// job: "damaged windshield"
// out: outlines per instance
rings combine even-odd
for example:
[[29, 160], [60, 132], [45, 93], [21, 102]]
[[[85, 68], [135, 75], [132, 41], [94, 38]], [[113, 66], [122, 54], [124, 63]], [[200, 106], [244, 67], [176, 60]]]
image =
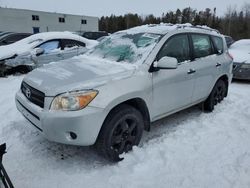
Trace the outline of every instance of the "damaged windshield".
[[90, 53], [92, 55], [102, 58], [118, 62], [125, 62], [132, 63], [139, 62], [137, 61], [143, 62], [144, 60], [149, 54], [155, 46], [162, 36], [157, 34], [143, 33], [130, 34], [124, 33], [118, 33], [110, 36], [100, 42]]

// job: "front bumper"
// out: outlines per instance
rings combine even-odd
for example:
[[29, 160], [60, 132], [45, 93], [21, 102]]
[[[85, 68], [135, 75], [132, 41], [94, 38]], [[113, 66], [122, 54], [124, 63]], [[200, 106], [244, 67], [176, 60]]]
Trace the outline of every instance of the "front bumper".
[[250, 68], [242, 68], [243, 63], [234, 63], [233, 66], [233, 78], [236, 79], [246, 80], [250, 80]]
[[[42, 135], [49, 140], [52, 141], [65, 144], [76, 145], [88, 146], [94, 144], [96, 140], [102, 125], [107, 114], [104, 109], [100, 108], [92, 107], [86, 107], [85, 109], [78, 111], [66, 111], [62, 112], [43, 109], [36, 105], [32, 103], [23, 95], [21, 91], [18, 91], [16, 95], [16, 104], [17, 108], [28, 121], [41, 132]], [[72, 137], [73, 132], [76, 136]]]

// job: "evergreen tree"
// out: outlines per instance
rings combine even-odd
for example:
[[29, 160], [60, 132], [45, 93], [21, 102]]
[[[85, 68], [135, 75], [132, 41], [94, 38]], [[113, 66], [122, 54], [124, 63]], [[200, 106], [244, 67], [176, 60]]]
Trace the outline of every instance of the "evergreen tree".
[[235, 7], [228, 7], [224, 17], [218, 17], [216, 13], [216, 8], [212, 10], [208, 8], [202, 11], [193, 10], [192, 8], [188, 7], [182, 10], [178, 9], [175, 12], [171, 11], [163, 13], [161, 17], [156, 17], [152, 14], [145, 16], [140, 16], [137, 14], [128, 14], [117, 16], [113, 15], [107, 16], [102, 16], [99, 20], [99, 29], [105, 31], [112, 33], [118, 31], [126, 29], [144, 24], [158, 24], [162, 22], [175, 24], [178, 23], [191, 23], [194, 25], [206, 25], [213, 28], [218, 30], [222, 33], [226, 35], [230, 35], [236, 40], [243, 38], [250, 38], [250, 3], [246, 3], [240, 12], [237, 12]]

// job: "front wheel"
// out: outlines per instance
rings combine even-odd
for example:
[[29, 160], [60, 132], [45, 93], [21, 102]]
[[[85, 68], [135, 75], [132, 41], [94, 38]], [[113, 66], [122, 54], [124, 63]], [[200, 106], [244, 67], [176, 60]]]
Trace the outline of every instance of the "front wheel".
[[226, 96], [227, 94], [227, 86], [223, 80], [218, 80], [209, 96], [207, 100], [203, 103], [203, 107], [205, 111], [212, 112], [214, 110], [214, 106], [221, 102]]
[[126, 153], [131, 150], [133, 146], [138, 145], [141, 139], [144, 127], [143, 118], [141, 114], [138, 110], [133, 107], [129, 105], [124, 104], [117, 107], [113, 110], [111, 112], [106, 119], [100, 132], [96, 143], [95, 145], [98, 153], [108, 159], [112, 161], [119, 161], [123, 159], [118, 156], [124, 152]]

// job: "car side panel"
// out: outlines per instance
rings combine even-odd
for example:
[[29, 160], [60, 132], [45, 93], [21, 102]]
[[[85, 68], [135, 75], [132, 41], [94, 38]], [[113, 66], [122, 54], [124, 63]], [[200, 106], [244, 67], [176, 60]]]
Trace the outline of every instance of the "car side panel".
[[216, 80], [218, 76], [218, 71], [216, 66], [217, 60], [215, 57], [215, 55], [211, 55], [203, 58], [198, 59], [192, 62], [191, 63], [191, 67], [196, 71], [194, 77], [195, 75], [195, 88], [192, 99], [192, 102], [198, 101], [205, 98], [209, 95], [211, 88], [213, 87]]

